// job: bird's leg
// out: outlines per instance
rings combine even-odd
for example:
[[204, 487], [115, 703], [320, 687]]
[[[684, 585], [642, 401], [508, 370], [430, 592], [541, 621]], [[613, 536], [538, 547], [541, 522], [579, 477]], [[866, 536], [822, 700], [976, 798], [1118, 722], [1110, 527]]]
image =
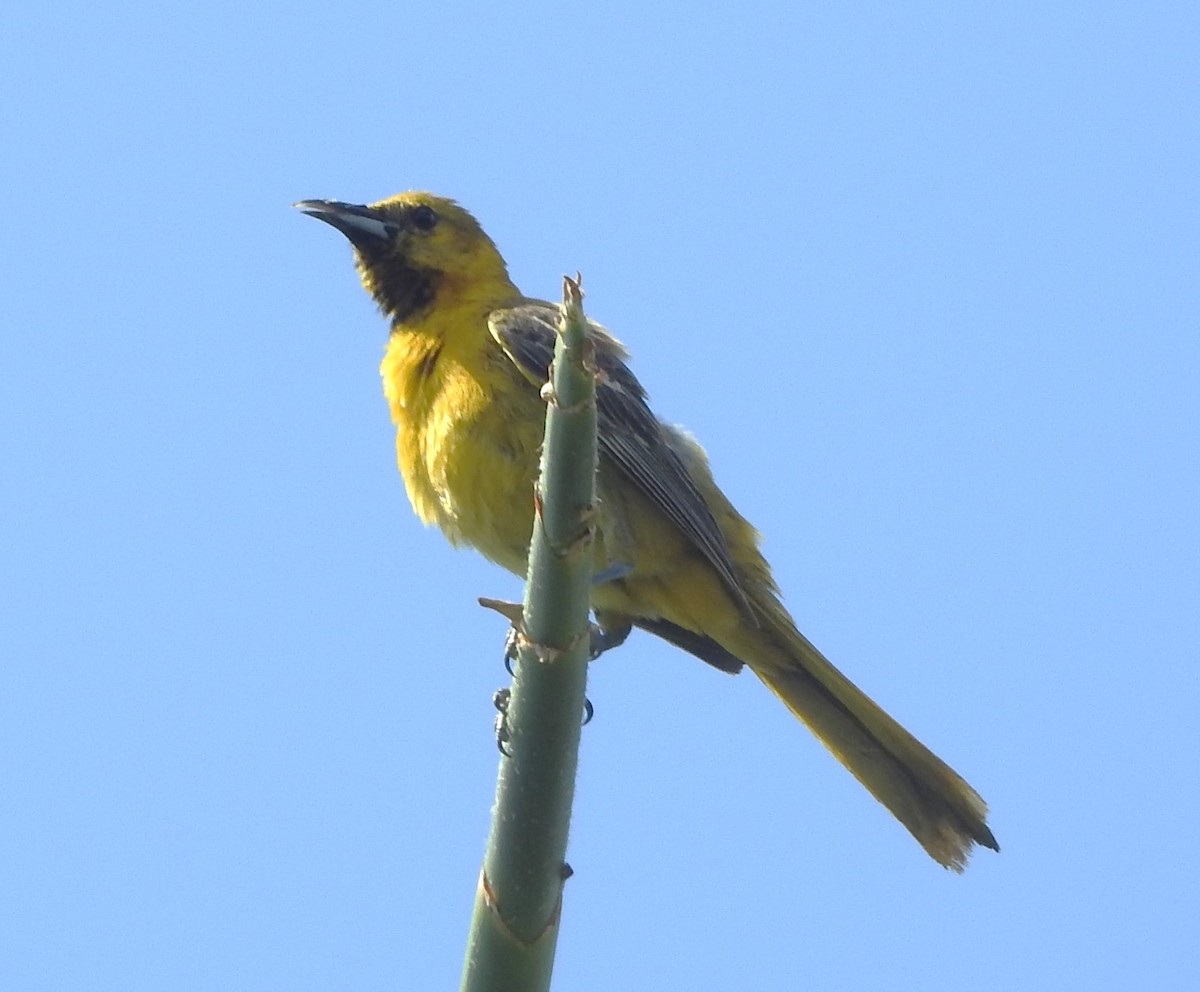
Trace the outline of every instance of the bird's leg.
[[628, 563], [614, 563], [593, 574], [591, 582], [593, 587], [623, 579], [632, 573], [634, 566]]
[[[595, 660], [606, 651], [620, 646], [627, 639], [632, 627], [631, 621], [628, 617], [612, 612], [596, 611], [596, 623], [590, 626], [591, 637], [590, 660]], [[621, 580], [628, 576], [633, 570], [633, 565], [623, 562], [615, 562], [594, 573], [592, 579], [593, 587]]]
[[[523, 634], [523, 612], [521, 604], [507, 602], [481, 597], [480, 604], [504, 615], [512, 624], [506, 633], [503, 658], [505, 668], [510, 677], [515, 677], [515, 667]], [[507, 724], [507, 711], [512, 692], [509, 687], [497, 689], [493, 697], [493, 704], [497, 711], [495, 726], [497, 748], [506, 756], [511, 756], [509, 745], [511, 737]], [[590, 643], [588, 660], [592, 660], [609, 647], [615, 647], [626, 639], [631, 628], [630, 623], [625, 623], [625, 629], [621, 631], [611, 630], [598, 624], [589, 624]], [[594, 705], [585, 697], [583, 725], [590, 723], [594, 715]], [[628, 574], [627, 568], [619, 574]]]

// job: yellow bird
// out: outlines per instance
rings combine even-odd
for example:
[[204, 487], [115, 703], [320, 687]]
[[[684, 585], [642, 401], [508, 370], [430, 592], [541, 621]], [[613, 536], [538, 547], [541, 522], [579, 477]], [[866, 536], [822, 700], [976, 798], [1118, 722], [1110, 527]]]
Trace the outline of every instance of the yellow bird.
[[[619, 643], [633, 626], [650, 631], [728, 673], [748, 666], [942, 865], [961, 872], [975, 843], [998, 851], [982, 799], [966, 782], [848, 680], [801, 634], [781, 602], [755, 531], [715, 484], [704, 451], [688, 434], [654, 416], [622, 345], [598, 325], [591, 326], [601, 375], [597, 398], [599, 431], [597, 574], [610, 569], [616, 577], [595, 585], [592, 604], [609, 643]], [[546, 409], [539, 393], [551, 362], [559, 307], [523, 295], [510, 279], [504, 259], [474, 217], [454, 201], [423, 192], [407, 192], [368, 206], [322, 200], [302, 201], [296, 208], [337, 228], [351, 241], [362, 282], [392, 324], [380, 374], [397, 432], [398, 463], [412, 506], [422, 521], [439, 526], [453, 544], [472, 547], [523, 578], [532, 529], [532, 484], [536, 477]]]

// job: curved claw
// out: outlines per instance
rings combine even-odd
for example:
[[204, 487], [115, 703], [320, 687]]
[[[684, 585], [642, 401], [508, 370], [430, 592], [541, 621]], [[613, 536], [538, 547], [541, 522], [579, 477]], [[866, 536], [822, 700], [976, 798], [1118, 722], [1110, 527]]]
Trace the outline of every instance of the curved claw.
[[514, 666], [517, 660], [518, 654], [520, 632], [515, 626], [509, 628], [505, 641], [504, 656], [504, 666], [510, 677], [515, 676]]
[[505, 686], [495, 691], [493, 698], [493, 704], [497, 712], [494, 725], [495, 737], [498, 750], [506, 757], [512, 757], [512, 752], [508, 747], [511, 737], [507, 722], [507, 714], [509, 702], [511, 698], [511, 690]]

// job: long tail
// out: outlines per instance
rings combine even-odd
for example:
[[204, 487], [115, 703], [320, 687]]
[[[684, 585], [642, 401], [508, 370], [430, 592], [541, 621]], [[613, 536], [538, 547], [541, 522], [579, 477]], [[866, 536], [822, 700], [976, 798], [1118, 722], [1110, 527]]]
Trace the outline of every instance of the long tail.
[[761, 660], [761, 651], [736, 651], [756, 674], [880, 802], [888, 808], [937, 862], [960, 873], [965, 868], [974, 843], [998, 851], [999, 847], [986, 822], [987, 805], [964, 780], [846, 678], [787, 620], [778, 615], [767, 622], [782, 649]]

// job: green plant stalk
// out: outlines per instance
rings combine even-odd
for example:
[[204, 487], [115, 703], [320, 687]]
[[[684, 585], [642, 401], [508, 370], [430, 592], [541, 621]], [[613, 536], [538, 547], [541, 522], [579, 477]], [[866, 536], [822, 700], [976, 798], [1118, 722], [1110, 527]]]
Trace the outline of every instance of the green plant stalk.
[[461, 988], [465, 992], [537, 992], [549, 989], [565, 881], [570, 873], [565, 858], [578, 755], [590, 642], [588, 619], [592, 573], [596, 459], [595, 370], [578, 281], [565, 280], [563, 310], [550, 383], [544, 390], [548, 405], [519, 647], [511, 693], [503, 717], [506, 733], [490, 832], [474, 906]]

